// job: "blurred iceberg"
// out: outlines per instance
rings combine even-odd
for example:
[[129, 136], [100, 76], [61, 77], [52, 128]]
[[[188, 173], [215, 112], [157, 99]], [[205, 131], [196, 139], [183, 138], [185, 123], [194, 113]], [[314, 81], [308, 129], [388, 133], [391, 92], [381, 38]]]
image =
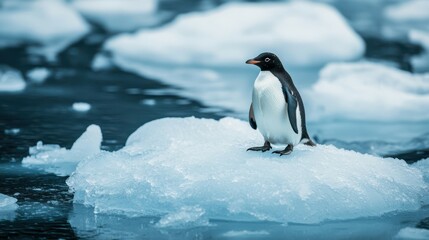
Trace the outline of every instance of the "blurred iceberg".
[[384, 18], [387, 20], [383, 27], [383, 35], [390, 38], [406, 38], [410, 30], [414, 29], [426, 31], [429, 31], [429, 1], [425, 0], [412, 0], [408, 1], [400, 1], [396, 4], [386, 7], [384, 11]]
[[95, 207], [95, 213], [117, 213], [129, 216], [164, 216], [164, 222], [158, 223], [180, 225], [180, 221], [204, 222], [204, 218], [231, 220], [265, 220], [281, 222], [316, 223], [330, 219], [350, 219], [362, 217], [377, 216], [394, 211], [418, 210], [425, 203], [423, 198], [427, 193], [427, 184], [423, 179], [423, 173], [419, 168], [408, 166], [404, 161], [388, 158], [386, 159], [339, 149], [332, 146], [319, 145], [315, 148], [299, 145], [290, 156], [282, 157], [268, 153], [246, 152], [246, 148], [261, 144], [263, 140], [258, 132], [251, 129], [246, 122], [231, 118], [224, 118], [219, 121], [207, 119], [185, 118], [171, 118], [153, 121], [144, 125], [130, 135], [124, 148], [115, 152], [102, 152], [79, 163], [76, 170], [66, 182], [75, 193], [73, 202]]
[[4, 0], [0, 9], [0, 48], [10, 47], [22, 45], [31, 46], [30, 51], [34, 53], [43, 55], [50, 60], [54, 60], [57, 54], [72, 43], [76, 41], [89, 32], [89, 26], [73, 9], [60, 0], [36, 0], [32, 1], [20, 0]]
[[90, 21], [102, 27], [109, 32], [119, 32], [136, 30], [142, 27], [156, 25], [164, 18], [162, 14], [156, 14], [158, 4], [158, 0], [72, 0], [72, 6], [86, 18]]
[[86, 158], [99, 153], [102, 139], [102, 135], [100, 127], [96, 125], [90, 125], [86, 130], [73, 144], [70, 150], [66, 149], [54, 144], [44, 144], [40, 141], [33, 147], [29, 149], [30, 156], [24, 158], [22, 161], [23, 166], [31, 168], [41, 169], [47, 172], [62, 176], [70, 175], [75, 169], [78, 163]]
[[125, 34], [114, 37], [105, 44], [104, 49], [113, 53], [116, 64], [127, 69], [126, 62], [130, 61], [137, 64], [160, 64], [168, 66], [202, 66], [233, 67], [242, 66], [244, 61], [265, 51], [270, 51], [284, 57], [286, 65], [310, 66], [321, 65], [331, 61], [350, 60], [361, 57], [365, 49], [363, 41], [348, 25], [345, 19], [333, 8], [327, 5], [318, 3], [294, 1], [290, 3], [229, 3], [207, 12], [190, 13], [180, 16], [172, 23], [160, 28], [149, 30], [142, 30], [135, 34]]
[[429, 112], [426, 107], [429, 106], [429, 74], [414, 74], [375, 63], [365, 62], [360, 63], [337, 63], [328, 65], [321, 71], [319, 80], [305, 93], [308, 104], [309, 118], [313, 120], [326, 120], [341, 119], [367, 121], [400, 122], [425, 121], [429, 120]]
[[26, 82], [24, 80], [22, 75], [19, 71], [9, 67], [1, 66], [0, 67], [0, 92], [19, 92], [24, 90], [26, 86]]

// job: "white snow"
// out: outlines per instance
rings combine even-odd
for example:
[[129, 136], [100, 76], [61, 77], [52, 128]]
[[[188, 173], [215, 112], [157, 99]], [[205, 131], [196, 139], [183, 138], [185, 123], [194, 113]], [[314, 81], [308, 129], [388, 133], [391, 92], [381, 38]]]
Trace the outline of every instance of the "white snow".
[[386, 7], [384, 11], [384, 16], [387, 21], [383, 27], [383, 33], [386, 37], [397, 38], [406, 37], [409, 31], [413, 29], [417, 29], [427, 31], [429, 31], [429, 1], [425, 0], [411, 0], [409, 1], [401, 1], [394, 5]]
[[[363, 41], [347, 24], [345, 19], [333, 7], [319, 3], [295, 1], [288, 3], [228, 3], [207, 12], [197, 12], [181, 15], [172, 23], [160, 28], [142, 30], [134, 34], [124, 34], [116, 36], [106, 42], [104, 49], [112, 53], [116, 64], [120, 67], [130, 70], [125, 62], [133, 62], [136, 66], [151, 63], [158, 65], [177, 66], [214, 66], [233, 67], [242, 66], [244, 61], [265, 51], [271, 51], [285, 57], [287, 65], [309, 66], [322, 65], [331, 61], [350, 60], [360, 58], [365, 48]], [[131, 67], [134, 72], [139, 70], [135, 67]]]
[[32, 46], [31, 51], [35, 53], [44, 55], [50, 60], [54, 60], [57, 53], [61, 51], [69, 45], [79, 39], [89, 31], [89, 27], [85, 21], [72, 9], [61, 0], [36, 0], [32, 1], [14, 0], [6, 0], [2, 2], [2, 8], [0, 8], [0, 48], [9, 47], [19, 45], [28, 44]]
[[140, 28], [157, 24], [163, 18], [159, 18], [156, 14], [158, 4], [158, 0], [80, 0], [72, 0], [72, 6], [90, 21], [95, 23], [101, 26], [108, 31], [113, 32], [132, 31]]
[[[429, 72], [429, 30], [428, 32], [416, 30], [411, 30], [409, 34], [409, 38], [410, 42], [417, 44], [423, 47], [424, 51], [422, 54], [416, 56], [412, 56], [411, 61], [411, 63], [413, 67], [413, 71], [418, 72]], [[429, 24], [429, 19], [428, 21], [428, 26]]]
[[33, 147], [29, 149], [30, 156], [24, 158], [22, 161], [23, 166], [31, 168], [41, 169], [47, 172], [56, 174], [60, 176], [66, 176], [71, 174], [75, 169], [78, 163], [83, 160], [100, 152], [102, 137], [101, 129], [96, 125], [90, 125], [82, 135], [75, 141], [70, 150], [62, 148], [58, 145], [50, 144], [44, 144], [40, 141]]
[[72, 108], [74, 111], [81, 112], [86, 112], [90, 110], [91, 109], [91, 105], [89, 103], [81, 102], [75, 102], [77, 103], [73, 103]]
[[308, 117], [318, 120], [347, 119], [348, 120], [364, 120], [388, 122], [401, 122], [420, 121], [429, 120], [429, 111], [426, 110], [429, 105], [429, 74], [415, 74], [374, 63], [362, 62], [360, 63], [341, 63], [331, 64], [327, 66], [321, 71], [319, 80], [304, 94], [308, 104], [306, 110], [310, 113]]
[[165, 216], [159, 224], [174, 222], [173, 226], [178, 226], [182, 218], [184, 223], [197, 221], [199, 215], [208, 219], [243, 220], [265, 220], [282, 222], [315, 223], [330, 219], [351, 219], [361, 217], [377, 216], [394, 211], [406, 211], [419, 209], [426, 202], [422, 200], [427, 193], [427, 184], [423, 179], [423, 173], [418, 168], [409, 166], [403, 161], [389, 158], [386, 159], [339, 149], [332, 146], [319, 145], [315, 148], [302, 145], [297, 146], [291, 155], [282, 157], [269, 153], [245, 152], [248, 147], [261, 145], [263, 140], [259, 133], [251, 129], [246, 122], [230, 118], [218, 120], [187, 118], [166, 118], [147, 123], [130, 135], [125, 147], [115, 152], [103, 152], [80, 162], [76, 170], [66, 182], [74, 193], [74, 202], [94, 207], [96, 213], [117, 213], [129, 216]]
[[429, 230], [425, 229], [414, 228], [410, 227], [406, 227], [406, 228], [401, 229], [394, 238], [394, 239], [398, 239], [417, 240], [422, 240], [429, 239]]
[[27, 77], [31, 82], [39, 84], [44, 82], [51, 74], [50, 70], [49, 70], [46, 68], [34, 68], [27, 72]]
[[26, 86], [26, 83], [23, 78], [21, 73], [17, 70], [8, 67], [4, 67], [0, 66], [0, 92], [19, 92], [24, 90]]
[[17, 203], [16, 205], [17, 199], [0, 193], [0, 215], [4, 213], [2, 212], [9, 211], [13, 211], [17, 209], [18, 207]]

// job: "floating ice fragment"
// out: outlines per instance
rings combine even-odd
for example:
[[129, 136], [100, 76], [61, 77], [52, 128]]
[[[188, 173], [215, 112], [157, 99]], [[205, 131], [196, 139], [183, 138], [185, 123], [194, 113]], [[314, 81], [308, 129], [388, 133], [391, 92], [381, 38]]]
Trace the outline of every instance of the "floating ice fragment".
[[25, 44], [32, 45], [31, 51], [45, 56], [50, 60], [54, 60], [57, 53], [72, 43], [79, 39], [89, 31], [89, 27], [83, 19], [72, 9], [61, 0], [45, 0], [23, 1], [7, 0], [2, 2], [2, 6], [0, 9], [0, 32], [0, 48], [8, 47]]
[[72, 106], [73, 110], [74, 110], [78, 112], [86, 112], [90, 110], [91, 109], [91, 105], [87, 103], [83, 102], [76, 102], [75, 104], [74, 102]]
[[44, 68], [34, 68], [27, 73], [27, 77], [31, 82], [40, 84], [41, 83], [42, 83], [49, 77], [51, 73], [48, 69]]
[[149, 106], [153, 106], [156, 105], [156, 100], [154, 99], [145, 99], [140, 101], [141, 103], [141, 104]]
[[13, 128], [9, 129], [5, 129], [4, 132], [6, 135], [16, 135], [20, 133], [21, 129], [17, 128]]
[[17, 209], [18, 207], [17, 203], [16, 205], [17, 200], [16, 198], [10, 197], [6, 195], [0, 193], [0, 215], [1, 215], [6, 211], [13, 211]]
[[310, 90], [305, 91], [305, 99], [307, 99], [307, 114], [310, 120], [330, 120], [335, 119], [358, 120], [365, 120], [389, 122], [409, 121], [420, 121], [429, 120], [429, 111], [426, 110], [429, 105], [429, 74], [414, 74], [375, 63], [363, 62], [361, 63], [341, 63], [331, 64], [327, 66], [321, 71], [319, 80], [312, 86]]
[[60, 176], [67, 176], [73, 172], [79, 162], [91, 156], [99, 153], [102, 139], [102, 135], [99, 126], [95, 125], [90, 125], [82, 135], [75, 141], [70, 150], [60, 147], [59, 145], [53, 144], [44, 145], [40, 140], [37, 145], [29, 149], [30, 156], [24, 158], [22, 162], [23, 166], [31, 168], [41, 169], [47, 172], [53, 173]]
[[406, 227], [406, 228], [401, 229], [394, 238], [394, 239], [398, 239], [417, 240], [424, 240], [429, 239], [429, 230], [425, 229], [415, 228], [410, 227]]
[[234, 238], [243, 238], [256, 237], [260, 237], [269, 235], [270, 233], [266, 231], [253, 231], [243, 230], [241, 231], [229, 231], [225, 233], [222, 235], [223, 237]]
[[7, 67], [0, 66], [0, 92], [19, 92], [24, 90], [26, 86], [26, 83], [23, 78], [21, 73], [17, 70]]
[[197, 206], [185, 206], [181, 208], [176, 212], [169, 213], [160, 219], [156, 226], [160, 228], [186, 228], [200, 226], [208, 226], [209, 224], [208, 219], [204, 218], [205, 210]]
[[424, 198], [427, 193], [427, 184], [423, 179], [423, 172], [417, 168], [409, 166], [403, 161], [389, 158], [382, 158], [339, 149], [332, 146], [319, 145], [315, 147], [298, 145], [290, 156], [281, 157], [268, 153], [246, 152], [246, 148], [262, 144], [263, 140], [259, 133], [251, 129], [246, 122], [230, 118], [218, 120], [187, 118], [166, 118], [147, 123], [130, 135], [125, 147], [115, 152], [103, 152], [81, 162], [74, 173], [66, 180], [70, 188], [75, 192], [74, 202], [94, 206], [96, 213], [118, 213], [130, 216], [164, 216], [165, 223], [170, 219], [179, 219], [174, 225], [179, 224], [182, 215], [184, 225], [189, 217], [182, 210], [189, 206], [197, 206], [204, 212], [204, 216], [209, 219], [242, 220], [265, 220], [283, 222], [316, 223], [329, 219], [349, 219], [372, 216], [377, 216], [394, 211], [406, 211], [419, 209], [425, 203]]

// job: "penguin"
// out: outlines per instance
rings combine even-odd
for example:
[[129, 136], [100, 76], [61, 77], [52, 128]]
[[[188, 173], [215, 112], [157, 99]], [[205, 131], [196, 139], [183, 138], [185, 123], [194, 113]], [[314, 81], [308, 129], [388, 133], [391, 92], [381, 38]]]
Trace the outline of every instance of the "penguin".
[[304, 105], [300, 95], [289, 74], [283, 66], [280, 60], [275, 54], [269, 52], [265, 52], [252, 59], [247, 60], [245, 64], [252, 64], [258, 66], [261, 70], [254, 83], [252, 98], [252, 102], [249, 111], [249, 124], [254, 130], [258, 129], [264, 138], [264, 145], [259, 147], [251, 147], [246, 151], [260, 151], [264, 152], [272, 149], [271, 144], [277, 144], [286, 145], [285, 150], [272, 151], [276, 154], [283, 155], [288, 155], [293, 151], [293, 147], [300, 143], [310, 146], [316, 146], [316, 144], [311, 140], [307, 131], [306, 125]]

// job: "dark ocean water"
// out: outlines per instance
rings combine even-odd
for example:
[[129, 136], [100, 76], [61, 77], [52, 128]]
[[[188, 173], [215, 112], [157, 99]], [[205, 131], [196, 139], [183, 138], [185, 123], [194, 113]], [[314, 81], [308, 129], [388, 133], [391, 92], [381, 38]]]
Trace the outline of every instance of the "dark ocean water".
[[[103, 139], [102, 148], [111, 151], [121, 148], [125, 143], [126, 138], [141, 125], [149, 121], [165, 117], [181, 117], [192, 116], [218, 119], [223, 115], [228, 115], [227, 111], [219, 110], [213, 113], [210, 108], [195, 101], [178, 96], [171, 92], [172, 87], [164, 85], [153, 79], [149, 79], [121, 71], [116, 69], [102, 72], [95, 72], [90, 69], [91, 60], [109, 34], [97, 29], [89, 36], [70, 47], [60, 54], [57, 62], [52, 63], [26, 53], [25, 46], [0, 50], [0, 64], [14, 67], [24, 73], [35, 67], [45, 67], [51, 71], [51, 76], [42, 84], [30, 84], [21, 94], [0, 94], [0, 192], [18, 199], [19, 207], [17, 211], [0, 220], [0, 238], [23, 239], [39, 238], [54, 239], [72, 239], [76, 238], [95, 239], [222, 239], [237, 236], [242, 239], [322, 238], [327, 239], [390, 239], [402, 228], [407, 226], [428, 228], [429, 208], [424, 208], [415, 212], [391, 214], [380, 218], [369, 218], [337, 222], [333, 221], [315, 225], [285, 225], [268, 222], [239, 222], [211, 221], [212, 226], [175, 230], [158, 229], [153, 225], [157, 218], [130, 218], [108, 215], [94, 215], [93, 209], [71, 203], [73, 197], [65, 183], [66, 178], [36, 170], [31, 170], [21, 166], [21, 159], [28, 155], [28, 148], [41, 140], [45, 143], [53, 143], [69, 148], [89, 124], [98, 124], [103, 130]], [[369, 29], [364, 35], [367, 46], [366, 58], [393, 62], [404, 70], [412, 71], [409, 61], [409, 57], [421, 51], [421, 47], [404, 42], [387, 41], [373, 34], [377, 30]], [[398, 152], [390, 155], [412, 162], [429, 157], [429, 150], [419, 148], [404, 152]], [[190, 3], [178, 5], [165, 5], [165, 9], [173, 9], [177, 13], [206, 8], [221, 3], [213, 0], [209, 5]], [[352, 10], [357, 3], [350, 0], [353, 4], [336, 6], [347, 16], [353, 20], [357, 12]], [[92, 109], [85, 113], [73, 111], [71, 107], [74, 102], [86, 102], [91, 104]], [[16, 128], [20, 130], [17, 134], [6, 134], [4, 130]], [[154, 103], [156, 105], [144, 104], [145, 100]]]

